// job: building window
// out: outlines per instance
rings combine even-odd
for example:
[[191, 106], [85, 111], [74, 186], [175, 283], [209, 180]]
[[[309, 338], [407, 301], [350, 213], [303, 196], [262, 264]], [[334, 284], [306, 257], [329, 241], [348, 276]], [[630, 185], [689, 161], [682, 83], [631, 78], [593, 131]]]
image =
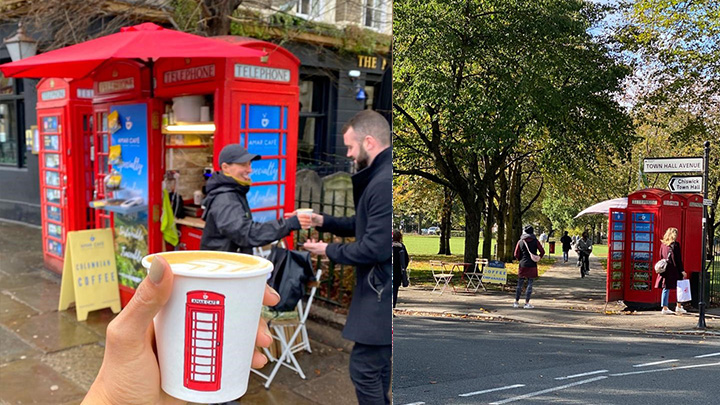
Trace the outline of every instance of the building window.
[[301, 17], [308, 19], [318, 17], [320, 8], [320, 0], [298, 0], [296, 7], [296, 14]]
[[380, 31], [383, 30], [385, 22], [385, 14], [384, 10], [386, 0], [364, 0], [363, 15], [363, 24], [365, 27]]
[[22, 167], [26, 167], [25, 156], [26, 150], [24, 132], [25, 128], [24, 121], [24, 106], [22, 92], [22, 80], [17, 81], [12, 78], [4, 77], [0, 72], [0, 165], [5, 166]]

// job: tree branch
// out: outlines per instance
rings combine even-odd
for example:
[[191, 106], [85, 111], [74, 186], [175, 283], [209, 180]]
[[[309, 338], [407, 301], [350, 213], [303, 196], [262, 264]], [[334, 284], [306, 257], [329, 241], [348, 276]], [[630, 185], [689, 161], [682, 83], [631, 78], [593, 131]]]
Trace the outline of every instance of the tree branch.
[[444, 186], [456, 192], [456, 188], [452, 186], [452, 184], [448, 182], [434, 174], [417, 169], [393, 169], [393, 173], [400, 175], [412, 175], [422, 177], [429, 180], [433, 182]]

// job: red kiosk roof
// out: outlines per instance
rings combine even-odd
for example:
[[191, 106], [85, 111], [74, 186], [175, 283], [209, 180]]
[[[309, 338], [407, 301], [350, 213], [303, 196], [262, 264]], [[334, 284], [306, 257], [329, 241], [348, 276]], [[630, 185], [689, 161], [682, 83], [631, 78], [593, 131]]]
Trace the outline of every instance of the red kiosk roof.
[[155, 61], [161, 58], [190, 58], [194, 57], [215, 58], [246, 58], [264, 56], [264, 52], [214, 39], [163, 28], [150, 22], [139, 25], [121, 28], [120, 32], [38, 55], [18, 61], [0, 65], [0, 69], [6, 76], [31, 78], [48, 77], [81, 78], [90, 74], [103, 63], [109, 60], [138, 59], [145, 61]]

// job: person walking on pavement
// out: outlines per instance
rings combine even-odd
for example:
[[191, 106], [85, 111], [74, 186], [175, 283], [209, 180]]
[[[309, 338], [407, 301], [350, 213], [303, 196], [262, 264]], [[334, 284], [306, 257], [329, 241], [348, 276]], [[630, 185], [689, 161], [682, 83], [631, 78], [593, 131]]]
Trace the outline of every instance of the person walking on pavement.
[[313, 225], [320, 231], [328, 231], [339, 236], [355, 236], [355, 242], [343, 244], [309, 241], [302, 246], [307, 250], [318, 255], [326, 255], [335, 263], [356, 265], [356, 283], [342, 336], [355, 342], [350, 359], [350, 373], [360, 405], [390, 404], [389, 395], [391, 376], [392, 334], [392, 238], [392, 153], [389, 124], [381, 114], [371, 110], [364, 110], [353, 117], [342, 129], [344, 143], [347, 148], [347, 155], [355, 161], [358, 172], [352, 176], [354, 202], [357, 212], [353, 217], [339, 218], [328, 215], [312, 214]]
[[544, 246], [548, 240], [548, 236], [547, 233], [544, 232], [540, 235], [539, 239], [542, 246], [544, 247]]
[[306, 216], [297, 216], [293, 211], [288, 219], [279, 219], [262, 223], [253, 221], [247, 197], [251, 184], [250, 174], [252, 173], [251, 162], [260, 159], [259, 155], [249, 153], [241, 144], [228, 144], [221, 150], [218, 161], [221, 170], [214, 173], [206, 183], [207, 196], [203, 202], [205, 209], [202, 219], [206, 221], [201, 241], [201, 249], [252, 254], [252, 248], [266, 245], [285, 237], [293, 231], [311, 227], [311, 219]]
[[[681, 248], [680, 244], [677, 240], [678, 232], [677, 228], [669, 227], [666, 231], [661, 241], [660, 254], [661, 259], [665, 259], [667, 264], [664, 272], [658, 274], [654, 287], [657, 288], [662, 288], [661, 298], [662, 314], [674, 314], [668, 307], [670, 291], [675, 292], [677, 288], [677, 281], [687, 278], [682, 261]], [[680, 314], [688, 312], [683, 309], [681, 304], [677, 302], [675, 314]]]
[[407, 287], [407, 269], [410, 259], [406, 248], [402, 241], [402, 231], [397, 230], [392, 233], [393, 261], [393, 308], [396, 308], [397, 299], [400, 286]]
[[572, 240], [570, 236], [568, 235], [568, 231], [565, 231], [563, 236], [561, 237], [560, 242], [562, 243], [563, 259], [563, 263], [567, 263], [569, 259], [569, 250], [571, 250], [571, 244]]
[[534, 308], [530, 301], [534, 279], [538, 277], [537, 261], [545, 255], [545, 251], [534, 234], [534, 230], [532, 226], [527, 226], [524, 230], [524, 232], [517, 244], [514, 253], [515, 258], [519, 260], [518, 280], [516, 290], [515, 301], [512, 307], [518, 308], [521, 294], [524, 283], [527, 279], [526, 298], [523, 308], [528, 309]]
[[581, 238], [576, 243], [575, 249], [578, 254], [578, 264], [580, 268], [581, 278], [583, 278], [587, 275], [589, 275], [589, 256], [592, 251], [592, 242], [588, 239], [589, 235], [587, 231], [584, 231]]

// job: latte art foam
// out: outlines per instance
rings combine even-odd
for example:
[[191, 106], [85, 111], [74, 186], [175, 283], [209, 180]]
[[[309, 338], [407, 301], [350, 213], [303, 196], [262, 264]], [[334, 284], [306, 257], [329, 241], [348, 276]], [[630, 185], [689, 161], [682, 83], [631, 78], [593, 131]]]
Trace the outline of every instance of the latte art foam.
[[235, 260], [231, 260], [216, 258], [197, 259], [184, 262], [171, 264], [172, 270], [177, 271], [199, 272], [208, 273], [231, 273], [250, 270], [257, 268], [257, 264], [246, 263]]

